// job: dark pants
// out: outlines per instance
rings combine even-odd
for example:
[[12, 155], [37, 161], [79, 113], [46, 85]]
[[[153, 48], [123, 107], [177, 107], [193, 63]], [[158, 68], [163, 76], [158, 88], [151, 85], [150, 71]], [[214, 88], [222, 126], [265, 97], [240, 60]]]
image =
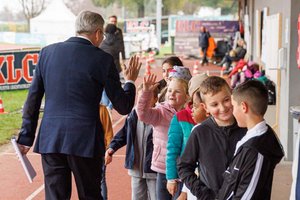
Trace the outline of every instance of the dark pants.
[[172, 200], [172, 195], [168, 192], [167, 188], [167, 184], [166, 175], [161, 173], [157, 173], [157, 182], [156, 186], [157, 200]]
[[107, 191], [106, 176], [106, 165], [103, 164], [102, 171], [101, 187], [101, 192], [103, 199], [103, 200], [107, 200]]
[[69, 155], [63, 154], [59, 154], [56, 153], [52, 154], [42, 154], [42, 164], [44, 173], [45, 191], [45, 200], [52, 200], [56, 199], [63, 200], [70, 199], [71, 195], [72, 178], [71, 173], [73, 173], [75, 180], [78, 193], [78, 198], [82, 200], [103, 200], [101, 193], [101, 180], [102, 168], [98, 166], [102, 166], [102, 157], [92, 158], [88, 158]]
[[207, 54], [207, 47], [203, 48], [201, 48], [203, 53], [202, 64], [208, 63]]

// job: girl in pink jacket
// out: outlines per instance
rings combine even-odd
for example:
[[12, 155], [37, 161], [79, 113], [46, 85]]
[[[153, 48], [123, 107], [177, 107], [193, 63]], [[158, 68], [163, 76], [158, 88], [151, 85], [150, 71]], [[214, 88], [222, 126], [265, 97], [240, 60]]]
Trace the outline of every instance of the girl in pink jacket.
[[166, 174], [166, 148], [168, 137], [168, 131], [170, 122], [174, 114], [179, 111], [183, 109], [189, 97], [188, 94], [188, 82], [191, 77], [190, 73], [188, 68], [182, 67], [174, 66], [173, 77], [170, 73], [171, 80], [169, 84], [164, 102], [158, 104], [153, 109], [150, 104], [151, 98], [153, 94], [153, 90], [158, 86], [158, 83], [155, 83], [156, 77], [155, 75], [151, 75], [147, 77], [144, 77], [143, 86], [143, 91], [138, 101], [137, 106], [137, 112], [139, 119], [145, 123], [153, 125], [153, 143], [154, 145], [152, 159], [151, 169], [157, 172], [157, 177], [156, 194], [158, 200], [165, 200], [172, 199], [172, 197], [169, 193], [166, 187], [167, 182], [165, 172]]

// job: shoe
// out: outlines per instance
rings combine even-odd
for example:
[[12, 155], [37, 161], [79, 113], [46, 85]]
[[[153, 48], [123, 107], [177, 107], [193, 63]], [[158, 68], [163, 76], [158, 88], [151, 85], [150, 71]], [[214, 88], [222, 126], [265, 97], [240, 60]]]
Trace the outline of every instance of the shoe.
[[223, 66], [224, 62], [218, 62], [220, 63], [216, 63], [216, 65], [221, 66]]
[[225, 75], [229, 75], [230, 74], [232, 70], [228, 69], [230, 70], [226, 70], [222, 73]]

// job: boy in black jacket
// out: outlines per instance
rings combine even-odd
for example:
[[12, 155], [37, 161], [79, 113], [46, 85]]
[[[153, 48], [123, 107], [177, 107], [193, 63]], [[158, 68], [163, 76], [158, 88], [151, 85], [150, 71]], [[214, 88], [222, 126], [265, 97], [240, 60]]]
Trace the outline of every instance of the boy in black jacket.
[[284, 155], [281, 145], [271, 127], [267, 125], [264, 119], [264, 115], [267, 109], [268, 103], [268, 92], [264, 85], [258, 81], [252, 80], [244, 83], [235, 88], [232, 95], [232, 100], [234, 109], [233, 113], [240, 127], [247, 127], [248, 130], [245, 136], [237, 144], [233, 160], [224, 174], [224, 181], [221, 189], [219, 193], [219, 199], [249, 199], [265, 200], [271, 198], [271, 193], [274, 169]]
[[[179, 176], [195, 196], [199, 199], [210, 199], [211, 195], [217, 194], [222, 185], [223, 181], [222, 175], [228, 166], [233, 156], [236, 144], [245, 134], [247, 130], [243, 128], [238, 127], [233, 115], [233, 107], [231, 103], [231, 90], [225, 79], [215, 76], [211, 76], [204, 80], [201, 84], [199, 89], [201, 93], [202, 104], [207, 113], [208, 113], [212, 116], [200, 124], [195, 126], [188, 140], [184, 151], [178, 164], [178, 168]], [[199, 178], [195, 173], [195, 168], [199, 166]]]

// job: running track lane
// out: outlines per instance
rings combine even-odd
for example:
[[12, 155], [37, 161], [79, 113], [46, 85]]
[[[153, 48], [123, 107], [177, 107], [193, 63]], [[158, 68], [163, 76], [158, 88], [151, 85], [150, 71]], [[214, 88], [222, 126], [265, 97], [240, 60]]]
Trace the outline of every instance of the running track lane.
[[[17, 200], [28, 200], [32, 199], [36, 200], [40, 200], [44, 199], [43, 173], [42, 171], [40, 155], [31, 151], [28, 153], [28, 157], [37, 172], [37, 175], [32, 184], [29, 183], [25, 174], [11, 146], [12, 145], [6, 145], [5, 149], [0, 151], [0, 178], [1, 182], [0, 187], [0, 200], [6, 200], [10, 199]], [[125, 150], [125, 146], [114, 155], [112, 163], [107, 168], [107, 174], [108, 196], [110, 200], [131, 200], [131, 193], [130, 178], [124, 166]], [[120, 129], [124, 122], [124, 118], [113, 110], [113, 115], [114, 133]], [[151, 68], [151, 72], [158, 76], [157, 80], [161, 80], [160, 67]], [[218, 71], [220, 68], [213, 66], [207, 66], [199, 68], [203, 72], [209, 70]], [[191, 73], [194, 60], [184, 60], [184, 65], [190, 67]], [[137, 87], [142, 82], [142, 77], [144, 73], [144, 69], [142, 68], [138, 80], [135, 82]], [[78, 199], [77, 194], [76, 187], [73, 181], [72, 199]], [[160, 66], [161, 61], [157, 61], [155, 65]], [[220, 73], [216, 73], [217, 76]]]

